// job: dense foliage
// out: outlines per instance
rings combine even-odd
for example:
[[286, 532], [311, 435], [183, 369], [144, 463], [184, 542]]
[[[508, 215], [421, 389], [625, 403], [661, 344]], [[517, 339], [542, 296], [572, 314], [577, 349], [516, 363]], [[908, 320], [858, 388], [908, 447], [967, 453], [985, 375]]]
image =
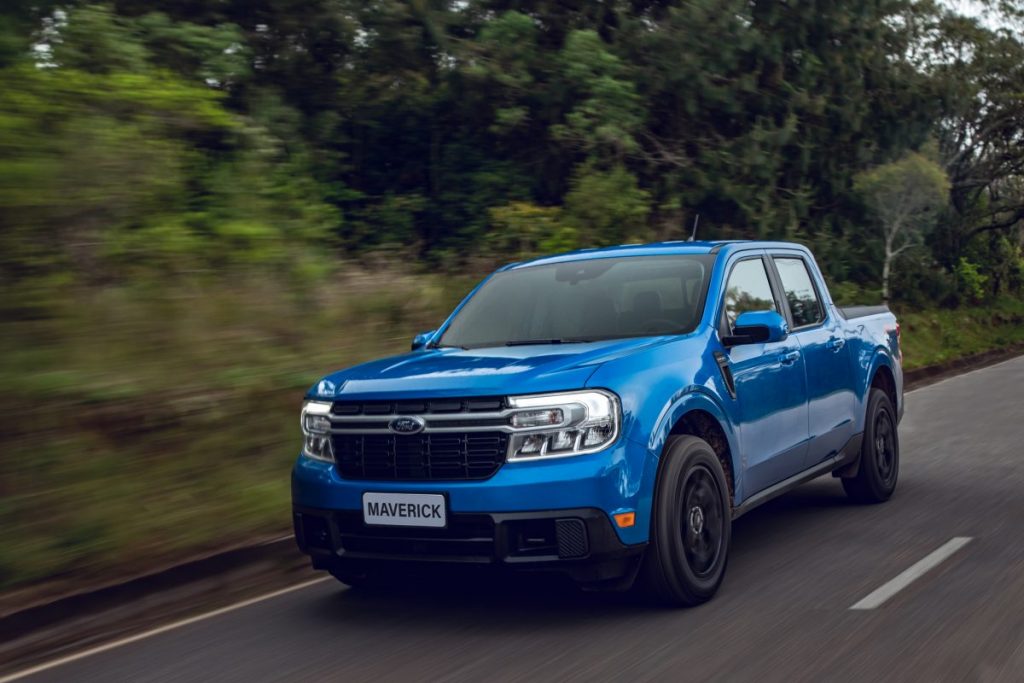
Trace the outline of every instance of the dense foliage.
[[[103, 4], [14, 1], [0, 17], [0, 279], [18, 293], [16, 308], [30, 311], [67, 283], [107, 283], [219, 273], [236, 266], [253, 267], [299, 285], [321, 278], [338, 256], [399, 248], [436, 266], [461, 266], [472, 256], [499, 261], [549, 250], [641, 240], [685, 238], [699, 213], [701, 238], [765, 237], [803, 240], [815, 246], [843, 296], [878, 296], [884, 265], [893, 260], [893, 297], [906, 302], [955, 304], [978, 294], [961, 276], [973, 268], [984, 281], [983, 298], [1021, 288], [1020, 226], [1024, 217], [1024, 46], [1019, 38], [1020, 3], [992, 2], [975, 18], [925, 0], [783, 3], [766, 0], [559, 2], [540, 0], [327, 0], [117, 1]], [[942, 175], [943, 203], [915, 228], [913, 245], [887, 260], [885, 220], [855, 182], [886, 164], [898, 164], [878, 177], [898, 175], [909, 153]]]

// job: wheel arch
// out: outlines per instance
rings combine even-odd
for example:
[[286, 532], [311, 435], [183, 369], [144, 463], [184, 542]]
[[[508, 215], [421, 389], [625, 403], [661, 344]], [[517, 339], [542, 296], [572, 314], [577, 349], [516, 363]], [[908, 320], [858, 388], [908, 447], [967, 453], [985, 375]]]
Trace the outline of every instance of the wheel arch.
[[742, 485], [742, 475], [737, 438], [731, 423], [723, 409], [713, 397], [701, 391], [690, 391], [679, 397], [663, 414], [659, 429], [655, 430], [649, 445], [652, 451], [659, 454], [659, 463], [669, 437], [677, 435], [692, 435], [703, 439], [711, 445], [724, 469], [733, 505], [737, 504]]
[[887, 364], [880, 364], [875, 371], [871, 381], [870, 387], [882, 389], [888, 396], [893, 405], [894, 409], [898, 406], [895, 379], [892, 369]]
[[886, 352], [880, 349], [875, 355], [869, 375], [869, 380], [865, 388], [862, 405], [866, 411], [871, 389], [878, 388], [885, 392], [898, 414], [900, 407], [900, 399], [897, 387], [896, 376], [892, 365], [892, 361]]

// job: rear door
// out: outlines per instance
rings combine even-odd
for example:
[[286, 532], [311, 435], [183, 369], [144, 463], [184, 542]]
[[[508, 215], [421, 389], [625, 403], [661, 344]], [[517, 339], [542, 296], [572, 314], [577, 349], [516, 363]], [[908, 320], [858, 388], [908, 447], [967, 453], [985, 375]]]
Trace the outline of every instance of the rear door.
[[790, 325], [790, 337], [798, 341], [803, 355], [809, 403], [808, 418], [809, 443], [805, 468], [818, 464], [841, 450], [853, 433], [856, 401], [849, 347], [842, 322], [822, 293], [826, 291], [815, 275], [818, 269], [800, 252], [772, 252], [771, 258], [778, 287], [784, 294], [785, 315]]
[[[805, 462], [808, 433], [806, 374], [798, 341], [791, 337], [781, 342], [740, 345], [725, 349], [724, 353], [733, 376], [741, 442], [741, 456], [744, 475], [743, 496], [747, 497], [801, 471]], [[782, 302], [777, 289], [773, 290], [768, 259], [759, 253], [743, 255], [730, 264], [720, 311], [720, 335], [731, 334], [736, 317], [744, 311], [782, 310]]]

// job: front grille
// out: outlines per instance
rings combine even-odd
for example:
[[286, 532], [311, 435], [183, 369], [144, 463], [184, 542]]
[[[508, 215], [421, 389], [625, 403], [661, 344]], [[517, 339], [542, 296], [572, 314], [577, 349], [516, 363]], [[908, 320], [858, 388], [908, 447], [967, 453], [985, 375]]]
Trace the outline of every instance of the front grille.
[[485, 479], [493, 475], [505, 461], [509, 435], [503, 432], [446, 432], [409, 435], [385, 434], [336, 434], [332, 437], [337, 468], [342, 477], [354, 479], [412, 481], [421, 480], [462, 480]]

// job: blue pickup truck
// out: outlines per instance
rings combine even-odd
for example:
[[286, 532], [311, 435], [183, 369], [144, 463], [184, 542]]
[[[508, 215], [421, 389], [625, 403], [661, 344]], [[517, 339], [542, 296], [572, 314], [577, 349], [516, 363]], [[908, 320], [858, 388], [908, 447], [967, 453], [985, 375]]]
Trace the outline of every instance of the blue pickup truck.
[[586, 250], [504, 266], [477, 286], [438, 329], [416, 336], [411, 352], [332, 373], [310, 388], [300, 415], [304, 446], [291, 474], [296, 541], [315, 566], [353, 587], [426, 566], [474, 565], [563, 572], [586, 587], [623, 589], [637, 583], [664, 604], [694, 605], [712, 598], [724, 578], [733, 519], [804, 482], [829, 473], [839, 478], [850, 499], [867, 503], [885, 502], [895, 490], [899, 467], [898, 424], [904, 408], [899, 326], [887, 307], [840, 308], [834, 304], [811, 252], [795, 243], [739, 242], [672, 242]]

